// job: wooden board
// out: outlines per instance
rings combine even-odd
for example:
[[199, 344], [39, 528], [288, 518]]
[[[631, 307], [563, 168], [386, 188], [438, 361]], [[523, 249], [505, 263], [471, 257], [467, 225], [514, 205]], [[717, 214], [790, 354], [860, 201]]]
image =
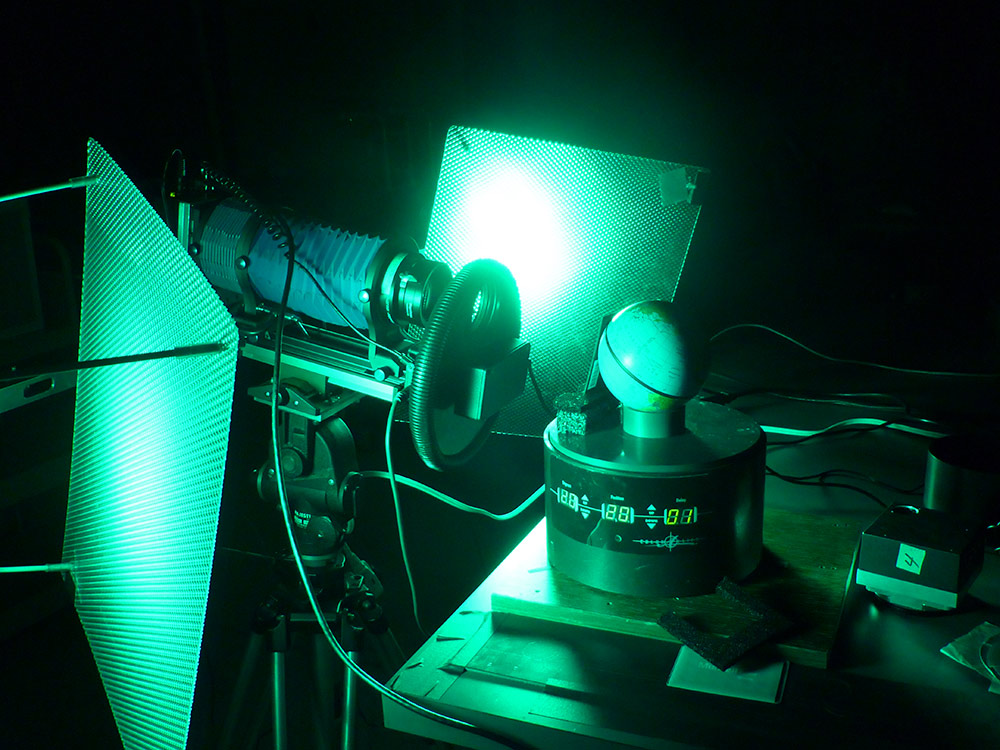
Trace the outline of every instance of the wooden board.
[[[759, 569], [740, 585], [793, 621], [796, 627], [776, 639], [779, 652], [792, 662], [825, 668], [835, 638], [861, 527], [859, 522], [837, 517], [802, 514], [767, 508], [764, 526], [765, 555]], [[727, 637], [741, 629], [748, 615], [717, 594], [683, 598], [647, 599], [603, 592], [584, 585], [549, 567], [545, 562], [545, 531], [543, 522], [525, 540], [533, 554], [517, 556], [520, 564], [497, 578], [492, 597], [493, 611], [668, 641], [677, 640], [656, 623], [661, 614], [671, 610], [706, 632]]]

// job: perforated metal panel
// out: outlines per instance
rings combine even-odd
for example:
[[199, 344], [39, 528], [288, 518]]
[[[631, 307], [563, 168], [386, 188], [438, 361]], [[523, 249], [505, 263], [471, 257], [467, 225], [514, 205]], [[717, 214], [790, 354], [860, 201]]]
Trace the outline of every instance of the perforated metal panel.
[[220, 353], [142, 362], [81, 371], [78, 380], [69, 497], [63, 558], [74, 566], [77, 606], [125, 748], [183, 748], [187, 741], [217, 527], [230, 422], [237, 349], [237, 329], [214, 291], [147, 201], [95, 140], [88, 143], [88, 174], [100, 176], [99, 184], [88, 186], [79, 357], [83, 360], [150, 352], [219, 341], [228, 347]]
[[[448, 131], [425, 251], [428, 257], [448, 263], [455, 272], [474, 258], [491, 257], [507, 265], [517, 279], [523, 306], [522, 338], [531, 342], [532, 359], [541, 386], [549, 400], [563, 392], [580, 389], [587, 375], [602, 318], [632, 303], [649, 299], [673, 300], [700, 210], [690, 199], [700, 168], [458, 126]], [[497, 431], [539, 436], [549, 420], [530, 388], [499, 417]]]

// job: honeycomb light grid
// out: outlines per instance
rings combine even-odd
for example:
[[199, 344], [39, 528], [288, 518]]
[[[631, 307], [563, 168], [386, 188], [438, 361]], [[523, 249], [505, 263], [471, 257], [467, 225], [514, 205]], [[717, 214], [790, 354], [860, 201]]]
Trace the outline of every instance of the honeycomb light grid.
[[[454, 125], [448, 130], [425, 250], [427, 257], [445, 262], [455, 271], [476, 258], [491, 257], [509, 266], [517, 281], [522, 301], [522, 337], [531, 343], [531, 357], [542, 389], [549, 400], [561, 393], [581, 390], [591, 365], [602, 318], [634, 302], [650, 299], [673, 300], [701, 208], [687, 200], [664, 201], [660, 180], [668, 173], [680, 175], [682, 185], [695, 180], [701, 168]], [[549, 419], [530, 387], [500, 414], [496, 431], [539, 436]]]
[[73, 565], [76, 605], [126, 750], [185, 747], [192, 708], [218, 520], [229, 431], [238, 337], [231, 317], [191, 259], [139, 191], [96, 141], [88, 143], [88, 174], [100, 176], [97, 185], [88, 185], [79, 356], [83, 360], [153, 352], [197, 344], [223, 343], [225, 350], [211, 354], [153, 360], [80, 371], [78, 380], [68, 505], [63, 560]]

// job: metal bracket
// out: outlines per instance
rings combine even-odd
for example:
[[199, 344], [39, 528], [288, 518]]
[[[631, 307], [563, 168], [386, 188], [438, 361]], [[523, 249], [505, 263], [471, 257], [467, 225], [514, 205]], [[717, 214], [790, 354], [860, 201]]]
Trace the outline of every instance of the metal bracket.
[[75, 387], [77, 380], [77, 373], [73, 371], [64, 371], [28, 378], [23, 381], [0, 387], [0, 414]]
[[[294, 383], [283, 379], [279, 396], [279, 410], [302, 417], [312, 422], [322, 422], [361, 399], [364, 394], [344, 389], [340, 389], [331, 396], [321, 396], [311, 392], [306, 388], [301, 388]], [[247, 389], [249, 395], [260, 403], [270, 406], [273, 383], [267, 383]]]

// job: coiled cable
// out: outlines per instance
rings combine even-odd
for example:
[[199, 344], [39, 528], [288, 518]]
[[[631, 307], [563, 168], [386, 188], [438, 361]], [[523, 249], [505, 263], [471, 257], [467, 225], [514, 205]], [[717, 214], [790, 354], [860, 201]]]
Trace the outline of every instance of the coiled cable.
[[244, 188], [234, 179], [226, 175], [208, 163], [204, 161], [201, 166], [202, 172], [207, 182], [212, 183], [228, 192], [253, 212], [261, 222], [265, 229], [274, 241], [279, 242], [278, 249], [286, 250], [285, 257], [288, 258], [288, 250], [293, 247], [294, 242], [291, 230], [287, 222], [280, 214], [276, 215], [264, 210], [259, 202]]
[[409, 393], [411, 429], [415, 448], [427, 466], [440, 470], [463, 464], [478, 451], [487, 438], [496, 420], [495, 414], [469, 426], [459, 439], [453, 437], [454, 445], [443, 447], [435, 418], [442, 390], [450, 385], [449, 368], [493, 363], [488, 359], [498, 360], [519, 335], [521, 316], [520, 300], [514, 278], [505, 266], [494, 260], [480, 259], [471, 262], [460, 270], [441, 297], [426, 328], [415, 364]]

